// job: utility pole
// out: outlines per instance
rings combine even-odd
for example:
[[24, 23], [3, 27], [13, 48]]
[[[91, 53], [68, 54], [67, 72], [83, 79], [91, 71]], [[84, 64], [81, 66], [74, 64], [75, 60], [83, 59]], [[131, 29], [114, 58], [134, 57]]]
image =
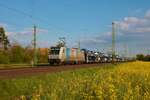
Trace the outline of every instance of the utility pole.
[[33, 42], [34, 50], [34, 67], [37, 63], [37, 56], [36, 43], [36, 25], [34, 25], [34, 31], [33, 29], [34, 38]]
[[116, 62], [115, 61], [115, 24], [116, 23], [112, 22], [112, 63]]
[[149, 49], [145, 50], [147, 51], [147, 55], [149, 55], [150, 50]]
[[127, 44], [124, 44], [124, 56], [126, 60], [128, 57], [128, 49]]
[[80, 40], [78, 43], [78, 47], [80, 50]]

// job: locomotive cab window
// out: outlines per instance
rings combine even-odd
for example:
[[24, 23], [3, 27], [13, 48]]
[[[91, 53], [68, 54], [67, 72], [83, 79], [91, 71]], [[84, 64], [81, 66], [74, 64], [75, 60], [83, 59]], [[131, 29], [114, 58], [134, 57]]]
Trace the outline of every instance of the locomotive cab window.
[[60, 50], [60, 48], [58, 47], [51, 47], [50, 54], [59, 54]]

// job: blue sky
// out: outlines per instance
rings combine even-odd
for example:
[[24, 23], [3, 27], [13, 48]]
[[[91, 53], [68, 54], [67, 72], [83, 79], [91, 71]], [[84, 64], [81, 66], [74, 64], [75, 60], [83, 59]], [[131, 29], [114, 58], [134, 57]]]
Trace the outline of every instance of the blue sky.
[[81, 47], [93, 50], [99, 50], [107, 52], [111, 47], [111, 24], [114, 20], [116, 24], [116, 42], [117, 40], [116, 48], [119, 53], [123, 53], [124, 49], [124, 45], [127, 45], [130, 53], [134, 54], [143, 52], [146, 53], [146, 49], [150, 49], [150, 5], [149, 7], [150, 1], [148, 0], [12, 0], [14, 1], [6, 0], [0, 0], [0, 13], [1, 11], [0, 20], [0, 26], [5, 27], [9, 37], [12, 42], [16, 41], [24, 45], [30, 45], [32, 40], [32, 28], [35, 23], [38, 29], [38, 47], [49, 47], [57, 43], [59, 37], [66, 37], [67, 43], [69, 47], [73, 47], [77, 46], [77, 42], [80, 41], [81, 43]]

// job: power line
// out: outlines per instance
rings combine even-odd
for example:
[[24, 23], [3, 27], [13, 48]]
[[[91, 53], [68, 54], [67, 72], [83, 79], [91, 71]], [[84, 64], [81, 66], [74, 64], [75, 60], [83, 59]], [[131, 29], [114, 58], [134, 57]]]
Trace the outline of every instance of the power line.
[[12, 8], [0, 3], [0, 6], [7, 9], [15, 12], [21, 14], [30, 18], [32, 18], [32, 16], [22, 11], [18, 10], [14, 8]]
[[[0, 2], [0, 7], [2, 7], [10, 11], [17, 13], [26, 17], [27, 17], [32, 20], [33, 24], [35, 24], [35, 22], [39, 22], [41, 24], [42, 23], [52, 28], [52, 24], [51, 26], [48, 22], [47, 24], [48, 21], [46, 21], [40, 18], [34, 17], [33, 16], [35, 15], [32, 15], [23, 11], [13, 8], [7, 6], [1, 3]], [[16, 24], [13, 23], [14, 26], [19, 27], [23, 26], [24, 28], [24, 25], [19, 25], [15, 23]], [[61, 28], [59, 28], [59, 30], [65, 32], [63, 33], [68, 33], [64, 31], [65, 30]], [[34, 34], [37, 33], [35, 32], [36, 28], [34, 26]], [[41, 28], [41, 25], [37, 24], [39, 25], [37, 26]], [[34, 4], [36, 2], [33, 2], [33, 6]], [[34, 6], [33, 8], [33, 12], [34, 12]], [[36, 59], [34, 62], [36, 63]], [[59, 27], [55, 28], [58, 29], [58, 28]], [[45, 29], [47, 28], [42, 28]], [[14, 39], [16, 40], [15, 37]], [[35, 13], [31, 13], [33, 14]], [[17, 34], [16, 36], [18, 36]], [[12, 26], [12, 23], [11, 24]], [[42, 25], [42, 27], [43, 27], [43, 26]], [[34, 36], [35, 38], [35, 35]], [[35, 40], [35, 39], [34, 38], [34, 40]], [[35, 46], [34, 45], [34, 47], [35, 47]], [[35, 52], [35, 54], [36, 54], [36, 53]]]
[[[14, 8], [9, 7], [1, 3], [0, 2], [0, 7], [2, 7], [8, 9], [10, 11], [12, 11], [19, 14], [27, 17], [31, 19], [34, 19], [31, 17], [33, 16], [25, 12], [18, 10]], [[20, 27], [24, 27], [24, 25], [14, 23], [9, 21], [10, 22], [6, 21], [8, 22], [6, 23], [10, 23], [10, 25]]]
[[[5, 8], [9, 10], [17, 13], [27, 17], [31, 19], [33, 21], [39, 22], [49, 26], [50, 27], [52, 27], [52, 25], [51, 26], [48, 22], [47, 24], [47, 21], [40, 18], [34, 17], [32, 17], [34, 16], [30, 14], [20, 10], [10, 7], [7, 6], [1, 3], [0, 2], [0, 7], [1, 7]], [[65, 32], [64, 29], [59, 27], [59, 30], [64, 31], [62, 32], [67, 33], [69, 32]], [[58, 30], [58, 26], [54, 25], [53, 26], [56, 26]], [[34, 3], [35, 3], [35, 2], [34, 1]]]

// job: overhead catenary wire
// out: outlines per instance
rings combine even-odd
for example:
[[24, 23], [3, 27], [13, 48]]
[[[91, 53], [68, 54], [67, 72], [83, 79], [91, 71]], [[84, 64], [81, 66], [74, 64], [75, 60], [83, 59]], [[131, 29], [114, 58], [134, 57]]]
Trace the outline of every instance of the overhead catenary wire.
[[28, 17], [31, 18], [32, 18], [32, 16], [20, 10], [18, 10], [14, 8], [9, 7], [1, 3], [0, 2], [0, 7], [2, 7], [15, 12]]
[[[47, 22], [49, 21], [46, 21], [40, 18], [35, 17], [32, 15], [23, 11], [10, 7], [1, 3], [0, 2], [0, 7], [2, 7], [8, 10], [16, 13], [26, 17], [32, 20], [32, 25], [34, 24], [35, 25], [36, 22], [37, 30], [40, 29], [45, 29], [49, 31], [50, 29], [49, 28], [51, 27], [52, 30], [52, 27], [50, 26], [53, 26], [48, 23]], [[9, 21], [10, 25], [11, 27], [11, 25], [17, 27], [15, 28], [21, 27], [25, 29], [24, 27], [25, 27], [23, 24], [13, 23]], [[57, 30], [60, 30], [56, 32], [52, 32], [55, 33], [63, 33], [61, 32], [66, 33], [68, 32], [63, 31], [65, 30], [61, 28], [61, 29], [57, 27]], [[18, 34], [14, 35], [16, 37], [10, 37], [14, 39], [12, 40], [18, 40], [14, 38], [19, 36], [20, 38], [21, 34], [16, 35]], [[40, 24], [44, 24], [47, 26], [45, 27], [44, 27]], [[33, 27], [33, 26], [27, 26], [29, 27]], [[32, 13], [33, 15], [34, 10]], [[8, 21], [7, 22], [8, 24]], [[40, 23], [37, 23], [38, 22]]]
[[[34, 15], [35, 14], [32, 15], [20, 10], [13, 8], [7, 6], [0, 3], [0, 7], [2, 7], [9, 10], [19, 14], [27, 17], [31, 19], [33, 24], [34, 24], [34, 31], [33, 29], [34, 33], [33, 31], [34, 35], [34, 39], [33, 40], [34, 44], [33, 42], [34, 52], [34, 56], [33, 61], [34, 59], [34, 65], [38, 64], [37, 63], [37, 59], [36, 46], [36, 36], [37, 32], [36, 34], [37, 30], [36, 32], [37, 27], [36, 29], [37, 24], [36, 26], [37, 23], [35, 22], [40, 22], [40, 24], [43, 23], [49, 26], [50, 26], [47, 22], [42, 20], [43, 19], [33, 17]], [[33, 14], [34, 12], [34, 6], [33, 8]], [[34, 2], [33, 1], [33, 3], [34, 3]], [[35, 25], [35, 23], [36, 23], [36, 24]], [[32, 33], [32, 32], [31, 31], [31, 33]]]
[[[7, 6], [1, 3], [0, 2], [0, 7], [2, 7], [14, 12], [27, 17], [33, 21], [34, 23], [37, 22], [39, 22], [40, 24], [37, 25], [40, 26], [41, 23], [43, 24], [47, 25], [47, 27], [51, 28], [49, 27], [53, 28], [51, 27], [53, 26], [57, 27], [57, 29], [65, 33], [69, 33], [65, 31], [64, 30], [64, 29], [55, 25], [50, 25], [51, 24], [47, 23], [48, 21], [42, 19], [37, 17], [32, 17], [34, 16], [30, 14], [20, 10], [10, 7]], [[44, 28], [48, 29], [46, 27]], [[36, 23], [36, 24], [37, 24], [38, 23]], [[42, 27], [43, 27], [43, 26], [42, 25]]]

